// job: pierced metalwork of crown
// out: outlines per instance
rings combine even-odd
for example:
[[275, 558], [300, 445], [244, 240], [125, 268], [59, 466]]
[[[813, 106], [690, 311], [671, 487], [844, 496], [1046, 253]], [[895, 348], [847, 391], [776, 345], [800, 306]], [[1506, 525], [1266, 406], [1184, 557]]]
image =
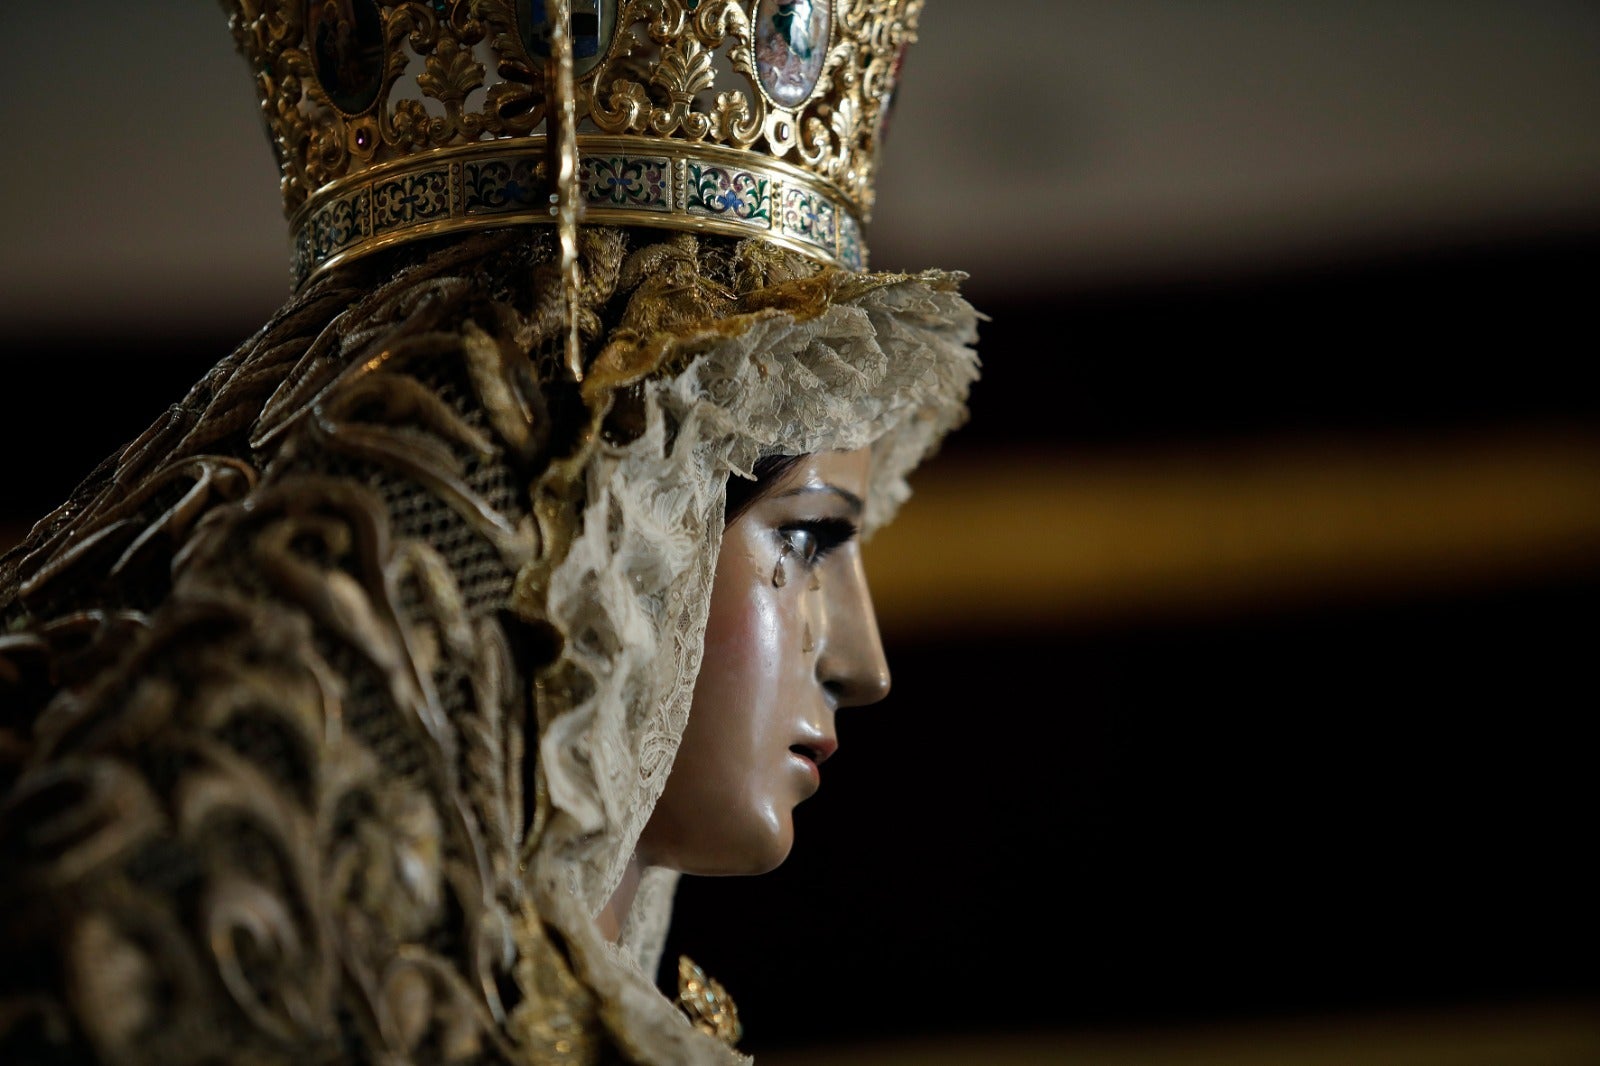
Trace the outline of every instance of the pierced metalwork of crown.
[[[580, 197], [584, 221], [759, 236], [849, 270], [866, 265], [860, 230], [872, 207], [876, 159], [905, 47], [913, 42], [923, 0], [571, 0]], [[546, 156], [546, 11], [544, 0], [223, 0], [239, 48], [252, 66], [277, 159], [292, 236], [292, 278], [296, 287], [329, 266], [377, 248], [463, 228], [552, 220]]]

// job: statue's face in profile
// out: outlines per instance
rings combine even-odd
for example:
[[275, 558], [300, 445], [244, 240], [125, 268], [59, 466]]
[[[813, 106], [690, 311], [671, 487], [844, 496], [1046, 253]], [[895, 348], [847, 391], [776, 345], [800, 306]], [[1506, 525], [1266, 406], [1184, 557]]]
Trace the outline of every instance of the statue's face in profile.
[[643, 862], [701, 875], [765, 873], [785, 860], [793, 843], [793, 808], [818, 790], [822, 765], [838, 746], [834, 713], [841, 707], [874, 703], [888, 694], [889, 676], [856, 536], [868, 484], [869, 452], [862, 450], [805, 455], [726, 528], [715, 574], [702, 667], [698, 676], [689, 720], [666, 786], [638, 845]]

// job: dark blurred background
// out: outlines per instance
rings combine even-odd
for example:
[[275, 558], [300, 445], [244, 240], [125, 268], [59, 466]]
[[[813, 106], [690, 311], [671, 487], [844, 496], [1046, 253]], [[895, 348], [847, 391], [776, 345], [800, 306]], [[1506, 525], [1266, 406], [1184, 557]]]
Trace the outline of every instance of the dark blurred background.
[[[934, 0], [905, 69], [868, 236], [877, 268], [963, 268], [985, 322], [971, 420], [913, 480], [914, 498], [867, 550], [896, 681], [885, 705], [846, 713], [823, 791], [799, 810], [799, 843], [789, 864], [763, 879], [685, 881], [669, 952], [686, 951], [736, 994], [752, 1050], [768, 1062], [1369, 1062], [1589, 1066], [1600, 1063], [1600, 939], [1595, 904], [1596, 605], [1600, 605], [1600, 422], [1593, 329], [1600, 223], [1600, 8], [1587, 1], [962, 3]], [[106, 454], [142, 430], [287, 295], [287, 258], [274, 170], [247, 74], [216, 6], [79, 3], [15, 11], [0, 100], [14, 149], [0, 182], [0, 446], [7, 457], [0, 545], [12, 543]]]

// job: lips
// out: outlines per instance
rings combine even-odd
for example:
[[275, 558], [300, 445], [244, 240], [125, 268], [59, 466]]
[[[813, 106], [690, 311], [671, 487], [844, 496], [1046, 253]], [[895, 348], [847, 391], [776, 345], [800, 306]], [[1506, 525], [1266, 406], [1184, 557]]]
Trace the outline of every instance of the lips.
[[829, 758], [837, 749], [838, 743], [831, 738], [823, 737], [791, 745], [789, 751], [805, 758], [815, 765], [819, 766]]

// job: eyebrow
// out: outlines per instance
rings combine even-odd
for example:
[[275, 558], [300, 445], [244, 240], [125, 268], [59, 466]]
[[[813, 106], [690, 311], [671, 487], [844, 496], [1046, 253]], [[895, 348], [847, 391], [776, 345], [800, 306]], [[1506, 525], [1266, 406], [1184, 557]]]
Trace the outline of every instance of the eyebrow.
[[854, 516], [859, 516], [864, 510], [863, 500], [855, 494], [837, 486], [829, 484], [821, 485], [803, 485], [778, 494], [781, 498], [813, 493], [826, 492], [837, 496], [843, 500]]

